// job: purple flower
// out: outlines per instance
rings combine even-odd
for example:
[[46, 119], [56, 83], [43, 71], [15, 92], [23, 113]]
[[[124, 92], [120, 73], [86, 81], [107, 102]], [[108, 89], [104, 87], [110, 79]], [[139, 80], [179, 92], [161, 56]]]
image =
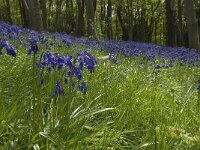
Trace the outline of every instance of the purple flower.
[[87, 68], [90, 73], [93, 73], [94, 72], [94, 68], [97, 63], [95, 58], [89, 53], [85, 51], [84, 54], [84, 64]]
[[80, 81], [83, 77], [81, 73], [81, 70], [77, 67], [75, 65], [74, 70], [74, 77], [77, 77]]
[[80, 84], [79, 84], [78, 88], [81, 93], [82, 91], [85, 95], [87, 91], [86, 83], [84, 81]]
[[10, 56], [16, 57], [16, 48], [11, 44], [9, 44], [9, 42], [5, 40], [1, 40], [0, 43], [0, 56], [2, 53], [1, 49], [2, 50], [4, 47], [6, 49], [7, 53], [7, 55], [12, 55]]
[[68, 57], [65, 63], [65, 67], [69, 68], [70, 70], [73, 66], [72, 60], [72, 56], [71, 56], [69, 57]]
[[15, 57], [16, 57], [16, 50], [14, 46], [11, 45], [6, 47], [7, 53], [7, 54], [12, 56]]
[[53, 97], [60, 95], [64, 95], [64, 90], [60, 84], [60, 82], [57, 82], [56, 85], [55, 90], [53, 92]]
[[29, 41], [28, 41], [30, 48], [28, 51], [28, 55], [31, 55], [32, 51], [34, 54], [38, 54], [37, 53], [39, 50], [37, 42], [38, 41], [34, 38], [29, 38]]

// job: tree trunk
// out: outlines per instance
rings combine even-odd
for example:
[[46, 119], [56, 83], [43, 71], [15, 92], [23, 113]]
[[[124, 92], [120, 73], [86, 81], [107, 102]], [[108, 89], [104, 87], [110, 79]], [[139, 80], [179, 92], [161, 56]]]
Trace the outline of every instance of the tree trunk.
[[68, 34], [72, 33], [70, 34], [74, 34], [75, 28], [75, 21], [74, 17], [75, 15], [73, 3], [73, 0], [66, 0], [65, 2], [66, 8], [65, 12], [66, 16], [65, 23], [65, 30]]
[[200, 50], [199, 34], [198, 27], [198, 21], [196, 17], [195, 11], [194, 4], [193, 0], [184, 0], [185, 8], [185, 14], [187, 21], [186, 19], [187, 23], [188, 32], [189, 42], [189, 48], [191, 48], [195, 49]]
[[84, 27], [84, 0], [77, 0], [77, 16], [76, 31], [76, 36], [80, 37], [84, 35], [84, 30], [85, 32]]
[[112, 39], [112, 1], [110, 0], [108, 0], [107, 11], [107, 22], [106, 20], [107, 24], [107, 37], [108, 39]]
[[42, 13], [42, 19], [44, 30], [48, 29], [47, 28], [47, 15], [46, 4], [46, 0], [40, 0], [41, 7]]
[[170, 46], [174, 46], [176, 45], [175, 38], [176, 40], [175, 36], [176, 38], [175, 32], [176, 34], [175, 24], [175, 20], [174, 5], [174, 0], [165, 0], [166, 6], [166, 13], [167, 29], [167, 44]]
[[178, 0], [178, 18], [177, 33], [177, 46], [183, 46], [184, 42], [183, 44], [183, 22], [182, 13], [183, 15], [182, 6], [182, 0]]
[[7, 12], [6, 10], [7, 15], [7, 19], [10, 24], [14, 23], [12, 22], [11, 13], [10, 4], [10, 0], [6, 0], [6, 8]]
[[122, 6], [119, 4], [117, 7], [117, 16], [119, 20], [120, 25], [122, 29], [122, 39], [124, 40], [128, 40], [128, 31], [125, 25], [125, 23], [122, 18]]
[[34, 26], [33, 22], [34, 23], [32, 19], [31, 18], [31, 13], [29, 13], [33, 11], [33, 7], [32, 9], [33, 6], [30, 0], [19, 0], [21, 1], [21, 5], [19, 6], [21, 6], [20, 11], [21, 9], [21, 14], [23, 19], [23, 23], [24, 27], [33, 29], [33, 24]]
[[38, 31], [42, 31], [43, 29], [43, 25], [41, 15], [40, 16], [39, 2], [38, 0], [34, 0], [33, 3], [34, 17], [35, 25], [34, 29]]
[[94, 22], [95, 12], [94, 10], [95, 8], [93, 0], [85, 0], [86, 8], [87, 23], [87, 36], [89, 37], [93, 36], [91, 37], [96, 37], [95, 32], [95, 27]]
[[100, 25], [101, 33], [103, 36], [104, 38], [105, 32], [105, 25], [106, 11], [105, 1], [100, 1], [100, 7], [101, 5], [100, 10], [100, 22], [99, 20]]
[[[53, 6], [52, 2], [53, 4], [52, 0], [49, 0], [48, 11], [48, 16], [50, 16], [51, 16], [52, 4]], [[48, 29], [50, 29], [51, 25], [51, 21], [50, 17], [48, 17], [47, 21], [48, 19]]]
[[133, 27], [134, 29], [133, 24], [133, 5], [132, 0], [127, 0], [128, 8], [127, 7], [128, 11], [128, 15], [129, 21], [128, 20], [129, 24], [128, 22], [129, 26], [129, 30], [128, 37], [129, 35], [128, 40], [132, 41], [133, 39]]
[[56, 14], [54, 27], [55, 31], [61, 31], [62, 30], [62, 26], [61, 13], [62, 13], [61, 8], [62, 4], [62, 0], [56, 0]]
[[42, 31], [43, 29], [43, 25], [42, 20], [40, 14], [39, 4], [38, 0], [33, 0], [35, 1], [29, 0], [22, 0], [20, 5], [22, 7], [20, 8], [22, 17], [23, 18], [24, 26], [38, 31]]

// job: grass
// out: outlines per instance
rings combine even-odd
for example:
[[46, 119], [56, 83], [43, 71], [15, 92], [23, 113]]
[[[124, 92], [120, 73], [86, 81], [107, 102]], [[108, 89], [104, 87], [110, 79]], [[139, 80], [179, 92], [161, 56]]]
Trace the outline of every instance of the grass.
[[[158, 59], [154, 61], [146, 61], [141, 57], [131, 58], [119, 55], [116, 63], [108, 61], [99, 61], [93, 74], [85, 73], [84, 77], [87, 84], [87, 93], [85, 94], [75, 91], [70, 91], [64, 96], [60, 96], [56, 99], [51, 99], [51, 93], [56, 74], [44, 77], [47, 82], [44, 86], [39, 86], [39, 80], [33, 72], [32, 58], [28, 56], [23, 48], [19, 48], [18, 56], [15, 58], [5, 55], [0, 57], [0, 111], [0, 149], [14, 149], [18, 150], [27, 149], [32, 149], [36, 150], [43, 149], [122, 149], [150, 150], [152, 149], [163, 150], [175, 149], [173, 150], [187, 149], [195, 150], [200, 149], [200, 119], [199, 112], [200, 108], [199, 104], [200, 99], [199, 94], [196, 88], [199, 79], [200, 69], [187, 64], [181, 65], [177, 62], [173, 63], [173, 67], [167, 69], [163, 68], [159, 70], [155, 69], [156, 64], [167, 64], [167, 60], [164, 62]], [[90, 51], [96, 57], [106, 55], [106, 52]], [[67, 104], [67, 110], [63, 105]], [[43, 110], [47, 111], [44, 114]]]

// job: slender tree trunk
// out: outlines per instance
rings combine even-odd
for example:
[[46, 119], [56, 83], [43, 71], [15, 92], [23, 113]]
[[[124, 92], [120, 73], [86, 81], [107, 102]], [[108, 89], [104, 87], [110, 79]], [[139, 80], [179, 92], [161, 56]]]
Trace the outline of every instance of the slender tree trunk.
[[146, 7], [145, 9], [146, 2], [147, 1], [143, 0], [143, 5], [141, 11], [140, 24], [139, 22], [140, 28], [139, 27], [140, 31], [140, 34], [139, 32], [140, 36], [140, 39], [139, 40], [144, 42], [145, 40], [146, 42], [146, 36], [145, 35], [146, 31], [145, 33], [146, 27], [146, 20], [145, 22], [146, 16]]
[[101, 5], [100, 14], [100, 22], [99, 20], [101, 30], [101, 34], [104, 35], [105, 33], [105, 22], [104, 24], [106, 16], [105, 9], [106, 11], [105, 2], [106, 1], [100, 1], [100, 7]]
[[23, 4], [22, 0], [19, 0], [19, 5], [21, 18], [22, 25], [25, 27], [29, 27], [28, 26], [25, 21], [26, 18], [24, 10], [25, 10]]
[[47, 28], [49, 28], [50, 30], [51, 26], [51, 19], [50, 19], [52, 7], [53, 3], [52, 5], [53, 1], [51, 0], [49, 0], [48, 11], [48, 16], [49, 16], [47, 20], [48, 21]]
[[166, 13], [167, 29], [167, 44], [170, 46], [175, 46], [176, 44], [175, 45], [176, 41], [175, 43], [176, 39], [175, 41], [176, 37], [175, 39], [176, 35], [175, 36], [176, 31], [175, 26], [175, 21], [174, 6], [174, 0], [165, 0], [166, 6]]
[[34, 23], [32, 19], [31, 18], [31, 13], [29, 12], [32, 12], [32, 5], [31, 1], [27, 0], [20, 0], [21, 4], [20, 7], [21, 5], [20, 11], [21, 9], [21, 15], [23, 16], [21, 16], [23, 19], [23, 23], [24, 27], [29, 28], [33, 28], [33, 23]]
[[41, 7], [42, 13], [42, 18], [43, 26], [46, 31], [47, 28], [47, 15], [46, 4], [46, 0], [40, 0]]
[[154, 24], [154, 41], [156, 45], [157, 43], [157, 21], [155, 21]]
[[151, 7], [152, 12], [151, 10], [151, 13], [149, 21], [150, 19], [149, 23], [150, 22], [148, 26], [148, 42], [151, 42], [153, 37], [154, 27], [154, 25], [156, 21], [155, 17], [154, 17], [156, 12], [158, 9], [161, 3], [161, 0], [159, 0], [154, 8], [153, 4]]
[[76, 36], [80, 37], [84, 35], [84, 30], [85, 32], [84, 25], [84, 0], [77, 0], [77, 15], [76, 30]]
[[42, 31], [43, 29], [43, 25], [42, 18], [40, 12], [39, 5], [39, 1], [38, 0], [34, 0], [33, 3], [34, 17], [35, 25], [34, 29], [38, 31]]
[[54, 27], [55, 31], [61, 31], [62, 29], [62, 25], [61, 12], [62, 14], [61, 8], [62, 4], [62, 0], [56, 0], [56, 11], [55, 22]]
[[20, 3], [21, 1], [20, 7], [21, 5], [21, 12], [24, 23], [24, 26], [38, 31], [42, 31], [43, 29], [43, 25], [42, 20], [40, 15], [39, 2], [38, 0], [33, 0], [35, 1], [29, 0], [21, 0]]
[[183, 46], [183, 19], [182, 14], [183, 16], [182, 5], [182, 0], [178, 0], [178, 18], [177, 33], [177, 45], [179, 46]]
[[112, 39], [112, 1], [110, 0], [108, 0], [107, 11], [107, 37], [108, 39]]
[[75, 17], [74, 17], [75, 15], [73, 3], [73, 0], [66, 0], [65, 2], [66, 8], [65, 12], [66, 16], [65, 23], [65, 31], [68, 33], [74, 34], [75, 28]]
[[95, 2], [94, 4], [93, 0], [85, 0], [86, 8], [87, 23], [87, 35], [88, 37], [93, 36], [91, 37], [96, 37], [95, 32], [95, 27], [94, 23], [95, 11], [94, 11], [96, 6], [94, 6]]
[[14, 23], [13, 22], [11, 16], [10, 2], [10, 0], [6, 0], [6, 8], [7, 12], [6, 10], [7, 15], [7, 19], [10, 24]]
[[128, 35], [129, 37], [128, 38], [131, 42], [133, 39], [133, 9], [132, 0], [127, 0], [128, 8], [128, 14], [129, 22], [128, 20], [129, 24], [129, 31]]
[[185, 4], [184, 2], [185, 8], [185, 14], [187, 21], [188, 32], [189, 42], [189, 47], [192, 48], [199, 50], [200, 50], [199, 34], [198, 25], [198, 20], [197, 20], [195, 11], [194, 4], [193, 0], [184, 0]]
[[126, 28], [125, 23], [122, 18], [122, 6], [119, 4], [117, 7], [117, 16], [119, 20], [120, 25], [122, 29], [122, 39], [124, 40], [128, 40], [128, 32]]

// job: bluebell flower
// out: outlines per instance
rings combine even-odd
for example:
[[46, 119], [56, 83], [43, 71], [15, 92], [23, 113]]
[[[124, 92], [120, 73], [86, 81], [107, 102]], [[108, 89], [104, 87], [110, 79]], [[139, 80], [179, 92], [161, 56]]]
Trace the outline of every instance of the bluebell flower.
[[74, 90], [76, 83], [77, 82], [73, 81], [71, 86], [72, 90]]
[[57, 82], [56, 85], [55, 90], [53, 92], [53, 97], [60, 95], [64, 95], [64, 90], [60, 84], [60, 82]]
[[84, 54], [84, 64], [87, 68], [90, 73], [93, 73], [94, 72], [94, 68], [97, 63], [96, 59], [89, 53], [85, 51]]
[[83, 70], [84, 66], [84, 62], [80, 62], [79, 65], [79, 69], [82, 70]]
[[71, 47], [71, 43], [67, 42], [66, 43], [66, 48], [70, 48]]
[[54, 42], [52, 42], [51, 41], [50, 46], [54, 46]]
[[162, 67], [160, 65], [156, 65], [155, 69], [160, 69]]
[[28, 42], [30, 47], [28, 51], [28, 55], [31, 55], [32, 51], [34, 54], [38, 54], [37, 53], [39, 50], [38, 46], [37, 41], [36, 39], [32, 37], [31, 39], [30, 37]]
[[7, 53], [7, 54], [12, 56], [15, 57], [16, 57], [16, 50], [14, 46], [11, 45], [6, 47]]
[[82, 70], [83, 70], [84, 66], [84, 57], [82, 52], [80, 53], [78, 53], [77, 56], [77, 60], [79, 63], [79, 69]]
[[43, 56], [42, 66], [43, 65], [45, 67], [56, 67], [57, 63], [58, 56], [56, 55], [58, 54], [53, 54], [49, 51], [46, 51]]
[[68, 71], [68, 77], [72, 76], [71, 75], [71, 71]]
[[58, 71], [61, 71], [63, 67], [62, 63], [61, 65], [60, 63], [58, 66]]
[[16, 48], [11, 44], [9, 44], [9, 42], [5, 40], [1, 40], [0, 43], [0, 54], [2, 54], [2, 49], [5, 48], [7, 52], [7, 55], [12, 55], [10, 56], [16, 57]]
[[65, 63], [65, 67], [69, 68], [70, 70], [73, 66], [72, 60], [72, 56], [71, 56], [69, 57], [68, 57]]
[[23, 38], [21, 36], [19, 40], [20, 41], [20, 45], [24, 44], [23, 43]]
[[77, 67], [75, 65], [74, 70], [74, 77], [78, 78], [80, 81], [83, 77], [81, 73], [81, 70]]
[[64, 56], [60, 56], [60, 58], [58, 55], [57, 59], [58, 57], [57, 61], [58, 65], [58, 70], [61, 71], [63, 67], [64, 63], [65, 65], [66, 60]]
[[85, 95], [87, 91], [86, 83], [84, 81], [80, 84], [79, 84], [78, 88], [81, 93], [82, 91]]
[[0, 55], [2, 55], [2, 51], [3, 47], [2, 42], [0, 39]]
[[1, 43], [1, 47], [5, 47], [9, 46], [9, 45], [8, 41], [4, 40], [2, 40]]
[[41, 68], [41, 65], [37, 60], [36, 63], [37, 68]]

